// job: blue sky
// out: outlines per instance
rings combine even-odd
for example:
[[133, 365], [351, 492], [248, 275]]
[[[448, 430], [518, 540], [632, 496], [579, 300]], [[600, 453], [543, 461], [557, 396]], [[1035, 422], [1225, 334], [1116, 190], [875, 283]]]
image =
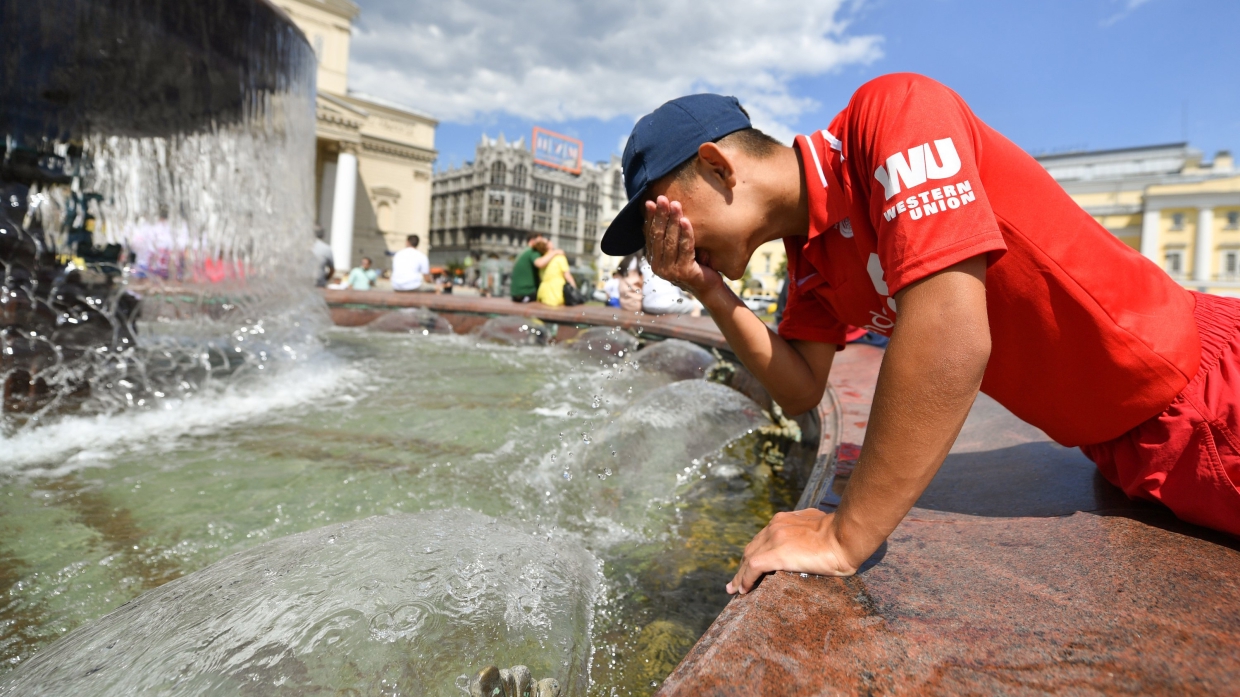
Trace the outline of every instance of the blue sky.
[[[960, 93], [979, 116], [1030, 152], [1109, 148], [1188, 140], [1210, 158], [1216, 150], [1240, 148], [1240, 6], [1239, 0], [1051, 0], [1040, 2], [961, 0], [826, 0], [812, 17], [799, 21], [805, 2], [714, 0], [711, 17], [695, 18], [702, 5], [671, 0], [662, 5], [626, 2], [573, 3], [566, 0], [532, 0], [524, 5], [498, 0], [463, 0], [449, 4], [392, 0], [362, 0], [351, 83], [380, 96], [388, 96], [442, 118], [436, 138], [440, 168], [471, 159], [480, 133], [527, 136], [534, 123], [583, 139], [587, 159], [604, 159], [617, 152], [636, 118], [665, 99], [690, 90], [736, 92], [778, 136], [824, 126], [861, 83], [883, 73], [914, 70], [940, 80]], [[524, 25], [506, 15], [514, 13], [537, 20]], [[695, 34], [681, 29], [688, 22], [706, 26]], [[576, 36], [580, 41], [556, 41], [556, 31]], [[740, 48], [756, 47], [750, 56], [734, 59]], [[673, 24], [669, 34], [646, 29]]]

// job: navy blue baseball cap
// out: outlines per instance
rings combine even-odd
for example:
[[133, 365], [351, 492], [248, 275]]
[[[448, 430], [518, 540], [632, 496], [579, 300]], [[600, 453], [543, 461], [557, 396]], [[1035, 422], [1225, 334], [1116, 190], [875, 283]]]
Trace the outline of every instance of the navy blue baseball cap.
[[627, 142], [622, 160], [626, 192], [630, 200], [608, 227], [601, 242], [602, 252], [612, 256], [624, 256], [640, 250], [645, 244], [643, 229], [646, 191], [650, 184], [667, 175], [695, 155], [702, 144], [716, 141], [734, 132], [751, 127], [751, 121], [735, 97], [712, 94], [695, 94], [669, 101], [638, 121]]

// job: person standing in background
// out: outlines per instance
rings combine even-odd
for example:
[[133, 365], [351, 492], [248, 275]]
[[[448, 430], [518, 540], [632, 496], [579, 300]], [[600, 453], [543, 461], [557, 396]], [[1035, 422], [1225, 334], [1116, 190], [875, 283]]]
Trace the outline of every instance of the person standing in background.
[[563, 254], [561, 250], [550, 249], [544, 254], [537, 251], [536, 247], [549, 244], [547, 240], [541, 233], [530, 233], [527, 240], [528, 246], [517, 259], [512, 270], [510, 285], [510, 291], [513, 302], [536, 302], [540, 283], [540, 271], [545, 268], [556, 254]]
[[431, 282], [428, 257], [417, 248], [420, 242], [419, 235], [408, 235], [407, 240], [407, 247], [401, 250], [394, 255], [392, 263], [391, 282], [393, 290], [403, 292], [437, 292], [438, 288]]
[[479, 264], [480, 276], [479, 285], [482, 296], [495, 296], [499, 294], [501, 290], [501, 264], [497, 254], [491, 253]]
[[604, 283], [604, 292], [607, 297], [606, 304], [610, 307], [620, 307], [621, 270], [618, 268], [612, 271], [611, 277]]
[[325, 233], [321, 225], [314, 225], [315, 241], [311, 250], [316, 263], [316, 287], [325, 287], [334, 273], [334, 257], [330, 246], [324, 240]]
[[619, 300], [619, 306], [623, 311], [636, 312], [642, 312], [643, 286], [643, 279], [640, 267], [641, 263], [644, 259], [643, 252], [639, 250], [638, 252], [625, 256], [619, 266], [620, 277]]
[[533, 249], [549, 260], [541, 275], [541, 280], [537, 294], [537, 301], [548, 306], [565, 306], [565, 284], [576, 288], [575, 280], [571, 274], [566, 256], [563, 251], [553, 248], [547, 240], [543, 239]]

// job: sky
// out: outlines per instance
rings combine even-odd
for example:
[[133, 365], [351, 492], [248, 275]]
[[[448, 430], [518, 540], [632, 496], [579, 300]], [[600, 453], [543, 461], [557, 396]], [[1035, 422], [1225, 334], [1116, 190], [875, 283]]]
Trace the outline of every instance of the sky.
[[481, 133], [527, 138], [534, 124], [582, 139], [588, 161], [618, 155], [635, 120], [670, 98], [704, 90], [736, 95], [762, 129], [787, 142], [795, 134], [825, 127], [859, 85], [884, 73], [910, 71], [934, 77], [962, 95], [977, 115], [1032, 154], [1188, 141], [1210, 160], [1216, 151], [1240, 149], [1240, 0], [600, 0], [356, 0], [363, 10], [355, 25], [349, 78], [350, 88], [401, 103], [439, 118], [437, 170], [472, 160]]

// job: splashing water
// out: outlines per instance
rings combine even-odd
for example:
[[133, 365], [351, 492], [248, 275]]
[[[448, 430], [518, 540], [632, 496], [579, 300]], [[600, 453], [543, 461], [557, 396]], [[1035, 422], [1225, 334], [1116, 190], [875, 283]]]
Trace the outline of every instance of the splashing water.
[[371, 518], [284, 537], [229, 557], [201, 571], [163, 585], [36, 656], [6, 687], [9, 693], [130, 695], [174, 689], [176, 694], [291, 694], [338, 682], [341, 675], [357, 675], [351, 689], [366, 694], [440, 694], [477, 660], [529, 661], [534, 673], [553, 675], [575, 695], [586, 690], [588, 678], [588, 632], [599, 572], [597, 559], [575, 543], [533, 535], [480, 514], [458, 509]]
[[[6, 71], [0, 85], [0, 130], [5, 135], [0, 162], [0, 298], [0, 380], [4, 387], [0, 434], [38, 427], [67, 413], [103, 414], [157, 408], [177, 402], [207, 385], [272, 371], [317, 350], [315, 336], [326, 323], [326, 309], [311, 289], [315, 56], [302, 35], [268, 5], [227, 0], [217, 8], [164, 2], [156, 13], [146, 6], [50, 0], [23, 5], [0, 26]], [[209, 52], [195, 47], [182, 28], [211, 39]], [[65, 102], [30, 99], [62, 90]]]

